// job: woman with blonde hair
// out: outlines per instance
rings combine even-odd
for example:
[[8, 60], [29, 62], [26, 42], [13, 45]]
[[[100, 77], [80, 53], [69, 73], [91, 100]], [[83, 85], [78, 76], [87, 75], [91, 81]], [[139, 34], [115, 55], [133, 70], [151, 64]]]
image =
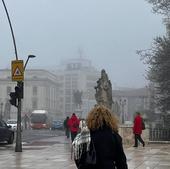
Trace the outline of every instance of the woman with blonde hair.
[[111, 113], [111, 110], [101, 105], [96, 105], [89, 113], [87, 117], [87, 125], [90, 131], [91, 141], [92, 139], [96, 152], [96, 163], [94, 167], [92, 168], [97, 169], [126, 169], [128, 168], [125, 154], [123, 149], [121, 136], [118, 133], [118, 121], [115, 116]]

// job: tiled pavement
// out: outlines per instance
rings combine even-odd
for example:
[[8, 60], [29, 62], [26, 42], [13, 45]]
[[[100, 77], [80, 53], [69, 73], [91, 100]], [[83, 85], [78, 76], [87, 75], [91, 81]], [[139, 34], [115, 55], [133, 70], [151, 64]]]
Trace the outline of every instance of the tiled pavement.
[[[70, 146], [70, 142], [63, 136], [55, 137], [43, 140], [37, 144], [23, 144], [22, 149], [23, 147], [23, 152], [15, 152], [15, 144], [11, 146], [9, 145], [0, 145], [0, 169], [46, 169], [44, 168], [51, 169], [76, 169], [74, 163], [71, 159]], [[127, 157], [128, 163], [128, 168], [131, 169], [170, 169], [170, 144], [149, 144], [145, 147], [133, 148], [134, 147], [125, 148], [125, 152]]]

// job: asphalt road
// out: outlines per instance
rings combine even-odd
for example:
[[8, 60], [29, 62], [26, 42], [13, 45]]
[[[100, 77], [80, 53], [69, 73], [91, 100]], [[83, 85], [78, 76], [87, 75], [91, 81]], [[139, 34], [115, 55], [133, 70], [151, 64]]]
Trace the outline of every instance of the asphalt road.
[[30, 143], [36, 141], [44, 139], [51, 137], [55, 137], [59, 136], [64, 135], [64, 131], [62, 130], [23, 130], [22, 135], [22, 142]]

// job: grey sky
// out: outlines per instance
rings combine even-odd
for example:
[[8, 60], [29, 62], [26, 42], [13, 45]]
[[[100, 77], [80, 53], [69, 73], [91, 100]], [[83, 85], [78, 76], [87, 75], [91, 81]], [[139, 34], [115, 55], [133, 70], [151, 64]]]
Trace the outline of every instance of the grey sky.
[[[141, 87], [146, 85], [146, 81], [144, 77], [145, 71], [145, 65], [141, 62], [139, 57], [135, 52], [136, 50], [149, 48], [154, 37], [165, 34], [165, 28], [162, 22], [161, 16], [155, 15], [151, 13], [151, 6], [144, 0], [23, 0], [5, 0], [10, 16], [15, 34], [19, 58], [20, 59], [26, 61], [28, 55], [33, 54], [37, 56], [34, 60], [30, 60], [27, 68], [54, 67], [60, 64], [62, 60], [78, 57], [78, 49], [80, 48], [83, 52], [84, 57], [91, 60], [93, 65], [100, 69], [104, 68], [108, 74], [111, 80], [113, 85], [128, 87]], [[15, 60], [15, 58], [11, 35], [9, 27], [3, 6], [1, 1], [0, 6], [0, 69], [9, 68], [12, 60]]]

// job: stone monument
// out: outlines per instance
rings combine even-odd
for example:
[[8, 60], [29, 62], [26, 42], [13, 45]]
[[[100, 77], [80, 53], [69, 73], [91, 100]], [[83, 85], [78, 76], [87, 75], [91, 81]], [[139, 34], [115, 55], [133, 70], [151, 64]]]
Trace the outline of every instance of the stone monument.
[[76, 90], [77, 91], [73, 91], [73, 97], [75, 106], [75, 110], [74, 111], [76, 112], [73, 112], [77, 114], [75, 115], [78, 115], [80, 118], [82, 115], [82, 106], [81, 108], [82, 104], [82, 93], [83, 95], [82, 91]]
[[101, 74], [101, 79], [100, 77], [98, 81], [97, 79], [97, 86], [95, 86], [96, 92], [95, 96], [97, 103], [97, 104], [106, 106], [107, 107], [110, 109], [112, 109], [112, 102], [113, 104], [112, 95], [112, 86], [110, 80], [109, 81], [108, 76], [104, 69], [102, 69]]

